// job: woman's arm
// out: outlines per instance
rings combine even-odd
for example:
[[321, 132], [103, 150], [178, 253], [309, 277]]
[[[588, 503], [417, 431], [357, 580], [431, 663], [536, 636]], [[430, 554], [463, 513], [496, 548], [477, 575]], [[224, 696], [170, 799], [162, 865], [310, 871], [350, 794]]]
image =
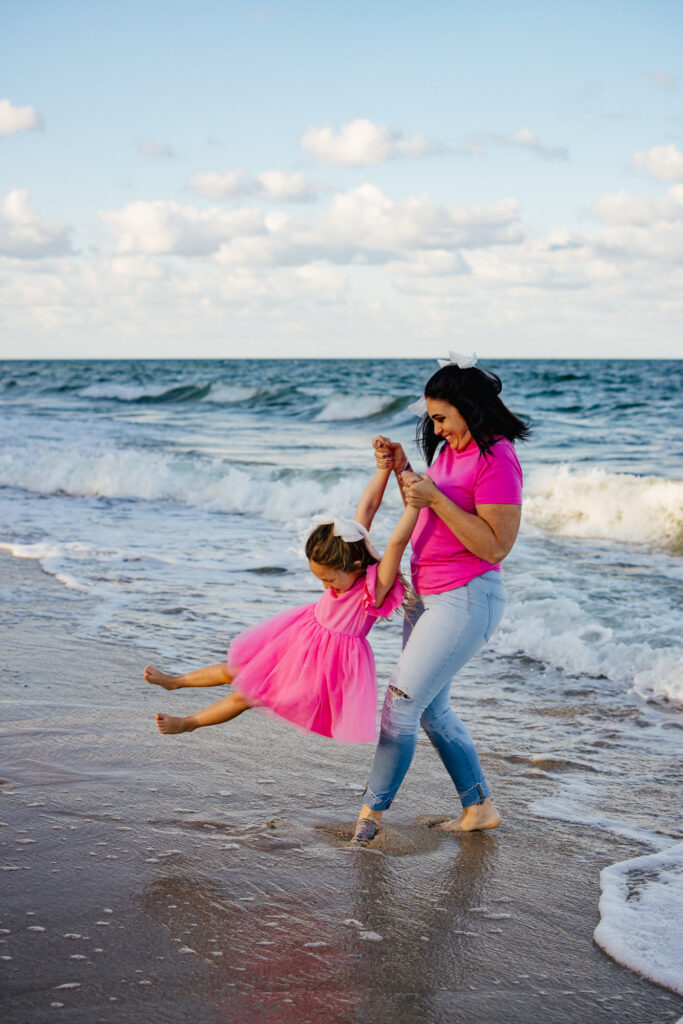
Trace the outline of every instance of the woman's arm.
[[390, 538], [383, 556], [378, 566], [375, 599], [375, 608], [380, 607], [393, 585], [400, 570], [401, 559], [417, 521], [419, 510], [413, 507], [406, 507]]
[[512, 549], [518, 533], [521, 519], [521, 506], [504, 504], [483, 504], [475, 506], [475, 514], [466, 512], [443, 494], [429, 477], [416, 474], [405, 474], [404, 481], [408, 506], [418, 509], [425, 507], [431, 508], [465, 547], [475, 555], [492, 564], [499, 564]]
[[405, 507], [406, 501], [404, 489], [401, 479], [401, 472], [412, 472], [412, 468], [401, 444], [392, 441], [387, 437], [379, 435], [372, 441], [375, 451], [375, 455], [378, 468], [393, 470], [396, 476], [402, 501]]
[[359, 501], [354, 518], [369, 530], [375, 515], [381, 504], [388, 480], [391, 474], [391, 468], [378, 468], [368, 483]]

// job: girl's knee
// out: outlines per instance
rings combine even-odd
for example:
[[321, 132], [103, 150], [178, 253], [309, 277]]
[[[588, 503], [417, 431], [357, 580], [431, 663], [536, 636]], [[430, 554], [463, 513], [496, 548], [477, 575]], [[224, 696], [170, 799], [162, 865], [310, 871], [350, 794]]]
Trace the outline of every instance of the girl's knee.
[[246, 710], [252, 707], [252, 704], [238, 691], [233, 691], [232, 695], [231, 695], [236, 706], [240, 708], [240, 710]]

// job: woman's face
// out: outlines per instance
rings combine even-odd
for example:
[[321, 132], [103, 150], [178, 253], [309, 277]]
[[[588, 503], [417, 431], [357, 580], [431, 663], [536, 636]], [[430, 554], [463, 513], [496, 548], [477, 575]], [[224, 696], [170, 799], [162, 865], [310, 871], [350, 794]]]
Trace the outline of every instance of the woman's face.
[[426, 398], [427, 413], [432, 421], [435, 434], [444, 439], [452, 450], [459, 451], [465, 449], [472, 439], [465, 420], [459, 412], [456, 407], [445, 401], [436, 399]]

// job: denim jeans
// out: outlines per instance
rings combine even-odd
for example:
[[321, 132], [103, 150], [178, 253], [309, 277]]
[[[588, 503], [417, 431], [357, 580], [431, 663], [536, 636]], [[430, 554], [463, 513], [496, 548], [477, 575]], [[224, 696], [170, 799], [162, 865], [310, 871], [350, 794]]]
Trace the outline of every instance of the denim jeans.
[[504, 610], [505, 596], [500, 573], [492, 570], [474, 578], [464, 586], [438, 594], [420, 596], [420, 604], [407, 612], [404, 627], [404, 647], [386, 693], [382, 715], [380, 736], [363, 802], [373, 810], [385, 810], [391, 805], [413, 758], [421, 724], [453, 781], [463, 807], [483, 801], [490, 792], [481, 768], [475, 745], [466, 727], [450, 707], [449, 698], [452, 677], [482, 646], [497, 628]]

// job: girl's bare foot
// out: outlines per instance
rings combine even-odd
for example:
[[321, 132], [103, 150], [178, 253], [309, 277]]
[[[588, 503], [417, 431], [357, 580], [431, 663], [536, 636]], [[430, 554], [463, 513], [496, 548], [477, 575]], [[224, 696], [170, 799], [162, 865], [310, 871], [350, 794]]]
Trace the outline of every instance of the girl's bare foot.
[[163, 713], [157, 713], [155, 717], [158, 729], [163, 734], [177, 734], [194, 730], [191, 721], [187, 718], [171, 716]]
[[433, 827], [437, 829], [448, 832], [467, 832], [475, 830], [483, 830], [496, 828], [503, 820], [490, 799], [486, 798], [482, 803], [471, 805], [465, 808], [459, 818], [445, 821]]
[[158, 670], [153, 665], [147, 665], [143, 671], [143, 676], [148, 683], [162, 686], [165, 690], [172, 690], [181, 687], [178, 677], [166, 674]]

